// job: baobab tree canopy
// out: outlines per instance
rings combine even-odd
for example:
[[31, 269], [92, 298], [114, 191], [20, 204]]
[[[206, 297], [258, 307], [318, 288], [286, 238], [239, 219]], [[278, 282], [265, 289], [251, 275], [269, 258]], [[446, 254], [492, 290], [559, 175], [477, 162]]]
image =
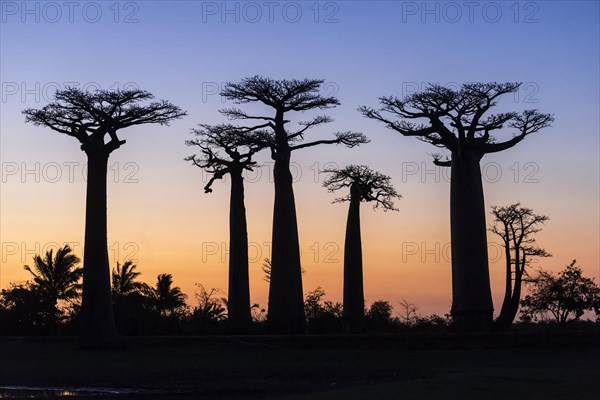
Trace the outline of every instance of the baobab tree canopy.
[[141, 90], [127, 90], [117, 91], [99, 90], [95, 92], [89, 92], [76, 88], [67, 88], [56, 92], [55, 101], [39, 109], [27, 109], [23, 111], [26, 117], [26, 122], [48, 127], [55, 131], [75, 137], [81, 142], [83, 151], [88, 151], [91, 147], [104, 146], [104, 137], [108, 134], [110, 139], [104, 147], [109, 153], [123, 144], [126, 140], [119, 140], [116, 131], [133, 125], [152, 124], [168, 125], [171, 120], [187, 115], [184, 111], [165, 100], [154, 102], [144, 105], [139, 104], [155, 98], [151, 93]]
[[[514, 112], [505, 112], [493, 114], [487, 114], [496, 105], [499, 97], [518, 91], [521, 83], [516, 82], [494, 83], [465, 83], [457, 90], [434, 84], [429, 85], [427, 89], [422, 92], [411, 94], [402, 99], [393, 96], [379, 97], [382, 107], [377, 110], [367, 107], [358, 108], [366, 117], [382, 121], [390, 128], [406, 136], [414, 136], [437, 147], [446, 148], [452, 152], [469, 149], [482, 155], [504, 150], [514, 146], [527, 136], [548, 126], [553, 120], [553, 115], [541, 113], [537, 110], [526, 110], [520, 113]], [[512, 128], [514, 136], [507, 140], [501, 141], [493, 134], [505, 127]], [[437, 154], [434, 161], [439, 165], [450, 166], [449, 161], [443, 161]]]
[[330, 117], [322, 115], [314, 117], [310, 120], [300, 122], [297, 130], [289, 131], [286, 126], [291, 121], [284, 119], [284, 113], [292, 111], [305, 111], [332, 108], [340, 104], [337, 98], [320, 94], [324, 80], [313, 79], [293, 80], [279, 80], [258, 76], [243, 79], [240, 83], [228, 83], [220, 95], [239, 104], [260, 102], [276, 110], [273, 116], [259, 116], [251, 115], [237, 108], [225, 109], [220, 111], [230, 119], [245, 120], [263, 120], [263, 124], [256, 125], [251, 128], [257, 131], [257, 140], [262, 140], [265, 145], [271, 148], [273, 152], [286, 150], [290, 151], [322, 144], [343, 144], [348, 147], [352, 147], [369, 142], [362, 133], [348, 131], [335, 133], [333, 139], [302, 143], [305, 134], [309, 129], [334, 121]]
[[[397, 210], [394, 206], [393, 200], [401, 197], [391, 184], [391, 178], [364, 165], [350, 165], [342, 169], [327, 169], [322, 172], [330, 174], [323, 183], [323, 186], [327, 188], [331, 193], [346, 187], [350, 188], [354, 185], [358, 190], [361, 202], [373, 202], [373, 209], [381, 208], [385, 211], [392, 210]], [[346, 195], [335, 199], [334, 203], [351, 201], [351, 191]]]
[[200, 124], [198, 128], [192, 129], [192, 133], [198, 137], [186, 141], [186, 145], [191, 146], [196, 146], [200, 149], [201, 155], [193, 155], [186, 157], [185, 161], [191, 161], [195, 165], [206, 170], [212, 177], [204, 188], [206, 193], [212, 192], [211, 186], [216, 179], [221, 179], [227, 174], [239, 170], [239, 174], [244, 170], [252, 170], [257, 163], [251, 157], [263, 148], [252, 137], [252, 130], [240, 128], [230, 124], [211, 125], [205, 124]]

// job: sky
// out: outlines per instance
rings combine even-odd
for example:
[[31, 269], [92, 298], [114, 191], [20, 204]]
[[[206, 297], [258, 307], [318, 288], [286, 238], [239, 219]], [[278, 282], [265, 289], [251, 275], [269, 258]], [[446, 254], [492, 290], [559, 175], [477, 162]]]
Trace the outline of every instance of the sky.
[[[193, 303], [197, 284], [227, 290], [228, 217], [229, 181], [216, 182], [210, 195], [202, 191], [209, 176], [183, 159], [195, 151], [183, 144], [196, 124], [225, 122], [217, 110], [233, 106], [217, 94], [224, 84], [257, 74], [277, 79], [316, 78], [325, 80], [323, 92], [337, 97], [342, 104], [326, 113], [336, 120], [307, 134], [307, 140], [330, 137], [333, 132], [351, 130], [366, 133], [372, 143], [353, 149], [327, 145], [294, 152], [293, 164], [305, 293], [321, 285], [330, 300], [341, 301], [344, 234], [347, 204], [330, 204], [335, 197], [321, 186], [324, 176], [317, 171], [327, 167], [361, 163], [390, 176], [402, 199], [396, 202], [399, 211], [385, 213], [364, 204], [361, 211], [366, 303], [384, 298], [394, 305], [403, 298], [417, 305], [421, 314], [449, 312], [451, 296], [449, 202], [449, 171], [432, 166], [430, 153], [440, 151], [429, 144], [391, 132], [378, 122], [364, 118], [355, 110], [362, 105], [377, 107], [379, 96], [394, 95], [401, 97], [437, 83], [453, 87], [465, 82], [523, 81], [520, 91], [499, 101], [498, 111], [536, 109], [555, 115], [553, 126], [530, 136], [514, 148], [482, 159], [486, 208], [517, 202], [551, 218], [536, 238], [554, 257], [538, 261], [534, 267], [557, 272], [576, 258], [587, 276], [600, 280], [600, 116], [600, 14], [598, 1], [526, 1], [425, 2], [399, 1], [215, 1], [122, 1], [26, 2], [1, 1], [0, 48], [0, 155], [2, 168], [0, 241], [2, 246], [0, 287], [29, 278], [23, 267], [37, 254], [68, 242], [82, 257], [85, 201], [85, 156], [74, 138], [25, 123], [21, 110], [47, 105], [57, 89], [74, 86], [90, 90], [140, 88], [182, 107], [189, 115], [166, 126], [131, 127], [118, 133], [127, 143], [110, 156], [108, 182], [108, 231], [111, 266], [129, 259], [135, 260], [144, 280], [152, 284], [159, 273], [169, 272]], [[267, 306], [268, 287], [261, 270], [262, 261], [270, 256], [273, 197], [272, 161], [265, 152], [256, 157], [262, 167], [246, 176], [252, 302]], [[504, 286], [504, 262], [498, 239], [489, 233], [490, 271], [495, 307], [499, 312]], [[307, 112], [291, 117], [294, 122], [310, 119], [318, 112]], [[509, 129], [498, 138], [511, 138]]]

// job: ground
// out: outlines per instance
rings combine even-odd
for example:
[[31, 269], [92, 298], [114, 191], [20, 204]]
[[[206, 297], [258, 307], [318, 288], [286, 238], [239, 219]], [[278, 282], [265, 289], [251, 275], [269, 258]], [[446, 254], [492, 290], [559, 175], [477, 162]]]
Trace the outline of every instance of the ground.
[[[118, 398], [159, 400], [218, 399], [322, 400], [471, 399], [570, 399], [600, 399], [600, 336], [596, 333], [573, 333], [553, 335], [517, 334], [466, 336], [442, 335], [344, 336], [262, 337], [148, 337], [128, 338], [129, 348], [124, 350], [94, 351], [78, 349], [76, 338], [0, 338], [0, 386], [19, 385], [42, 387], [104, 387], [137, 389], [143, 392]], [[102, 399], [115, 397], [102, 395], [76, 398]]]

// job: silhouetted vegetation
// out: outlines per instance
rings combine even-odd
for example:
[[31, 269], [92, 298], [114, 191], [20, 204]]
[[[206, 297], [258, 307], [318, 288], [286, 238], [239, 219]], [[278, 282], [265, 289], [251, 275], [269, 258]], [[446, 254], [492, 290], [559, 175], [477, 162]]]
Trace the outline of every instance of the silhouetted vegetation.
[[385, 211], [396, 210], [393, 206], [393, 200], [400, 197], [390, 183], [391, 178], [363, 165], [350, 165], [342, 169], [328, 169], [322, 172], [330, 174], [322, 184], [331, 192], [335, 192], [343, 188], [349, 188], [349, 194], [338, 198], [333, 202], [349, 202], [344, 249], [344, 276], [343, 313], [347, 329], [352, 332], [358, 332], [364, 330], [364, 300], [363, 279], [362, 246], [360, 220], [360, 202], [372, 202], [374, 209], [381, 208]]
[[230, 238], [228, 306], [228, 321], [232, 329], [239, 331], [247, 330], [251, 321], [250, 292], [248, 265], [248, 241], [246, 212], [244, 200], [244, 186], [242, 174], [244, 170], [252, 170], [256, 164], [251, 157], [263, 147], [254, 137], [256, 128], [246, 128], [223, 124], [214, 126], [203, 124], [199, 128], [192, 131], [198, 138], [185, 142], [189, 146], [196, 146], [200, 148], [202, 156], [193, 155], [185, 158], [212, 175], [205, 188], [206, 193], [212, 192], [211, 186], [216, 179], [221, 179], [228, 174], [231, 178], [230, 215], [229, 226]]
[[[137, 280], [140, 273], [134, 263], [127, 261], [113, 269], [113, 286], [114, 310], [117, 329], [124, 335], [195, 335], [228, 334], [233, 332], [227, 321], [227, 299], [224, 292], [215, 288], [208, 290], [198, 283], [193, 305], [187, 304], [185, 296], [174, 284], [171, 274], [160, 274], [154, 287]], [[600, 290], [593, 280], [583, 277], [580, 269], [573, 264], [556, 276], [542, 271], [539, 277], [531, 278], [532, 292], [522, 301], [521, 320], [514, 324], [516, 331], [535, 331], [535, 321], [544, 326], [549, 322], [550, 315], [558, 326], [572, 325], [579, 329], [590, 329], [586, 324], [575, 325], [585, 311], [594, 311], [600, 317]], [[32, 282], [14, 283], [0, 292], [0, 335], [66, 335], [76, 333], [79, 322], [80, 292], [56, 309], [48, 299], [47, 293]], [[453, 331], [450, 313], [440, 317], [436, 314], [420, 315], [416, 305], [402, 298], [395, 310], [391, 302], [384, 300], [377, 300], [364, 310], [364, 331], [368, 333], [445, 333]], [[319, 287], [305, 294], [304, 308], [308, 334], [336, 334], [347, 333], [342, 303], [326, 300], [326, 291]], [[248, 333], [260, 334], [265, 332], [266, 310], [255, 304], [251, 307], [252, 322]]]
[[586, 311], [595, 311], [596, 315], [600, 318], [600, 287], [591, 279], [583, 276], [583, 271], [576, 264], [575, 259], [567, 267], [556, 275], [549, 272], [542, 271], [535, 277], [531, 278], [531, 292], [521, 302], [521, 318], [526, 321], [544, 319], [551, 316], [559, 326], [564, 326], [579, 320]]
[[219, 290], [214, 288], [208, 291], [201, 284], [197, 284], [198, 290], [195, 296], [198, 304], [193, 310], [191, 316], [194, 331], [202, 333], [209, 333], [214, 330], [219, 328], [219, 324], [227, 319], [227, 312], [228, 308], [227, 299], [216, 297], [220, 292]]
[[[493, 308], [489, 274], [484, 199], [480, 163], [484, 155], [510, 149], [528, 136], [550, 125], [554, 116], [534, 110], [527, 110], [520, 113], [513, 112], [489, 113], [497, 104], [498, 97], [518, 91], [520, 83], [495, 83], [465, 83], [457, 90], [434, 84], [429, 85], [425, 90], [406, 96], [402, 99], [392, 96], [380, 98], [381, 108], [377, 110], [369, 107], [360, 107], [359, 111], [366, 117], [382, 122], [389, 128], [405, 136], [413, 136], [436, 147], [448, 150], [451, 156], [443, 160], [441, 155], [434, 153], [434, 163], [438, 166], [451, 168], [451, 193], [450, 197], [452, 258], [452, 312], [454, 324], [462, 331], [488, 331], [492, 327]], [[492, 134], [506, 126], [513, 129], [515, 133], [511, 139], [500, 141]]]
[[[200, 125], [185, 144], [199, 149], [200, 154], [185, 158], [212, 175], [204, 190], [209, 194], [216, 180], [231, 176], [230, 219], [230, 255], [228, 292], [199, 285], [191, 303], [175, 283], [172, 273], [160, 273], [153, 285], [141, 281], [139, 268], [131, 259], [117, 264], [110, 272], [107, 247], [106, 182], [108, 156], [126, 142], [117, 136], [118, 130], [143, 123], [164, 125], [187, 114], [167, 101], [152, 101], [153, 95], [142, 90], [88, 92], [72, 88], [57, 91], [53, 102], [38, 110], [24, 109], [26, 121], [77, 138], [88, 159], [84, 265], [68, 246], [33, 257], [33, 264], [24, 267], [31, 275], [31, 280], [11, 283], [0, 292], [0, 333], [14, 335], [67, 335], [79, 331], [81, 344], [88, 347], [120, 346], [119, 332], [126, 335], [162, 335], [260, 333], [293, 334], [306, 332], [314, 334], [480, 331], [489, 330], [492, 317], [483, 191], [479, 164], [484, 155], [509, 149], [529, 135], [549, 126], [554, 117], [534, 110], [490, 114], [500, 97], [518, 91], [520, 83], [474, 83], [462, 85], [457, 91], [437, 84], [401, 99], [392, 96], [380, 98], [381, 109], [361, 107], [359, 112], [406, 136], [413, 136], [451, 153], [447, 158], [434, 154], [435, 165], [451, 167], [452, 308], [449, 315], [419, 315], [417, 306], [403, 298], [396, 313], [390, 300], [378, 300], [365, 307], [360, 222], [360, 202], [371, 202], [375, 209], [395, 210], [393, 201], [401, 197], [391, 185], [391, 178], [360, 164], [321, 171], [329, 174], [323, 184], [331, 193], [347, 187], [350, 192], [334, 202], [349, 202], [344, 254], [344, 281], [343, 304], [325, 299], [327, 293], [320, 286], [303, 295], [295, 200], [290, 169], [292, 151], [324, 144], [340, 144], [351, 148], [370, 141], [361, 133], [349, 131], [333, 133], [333, 137], [305, 142], [307, 131], [333, 121], [323, 114], [290, 127], [292, 114], [333, 108], [340, 104], [336, 97], [323, 94], [323, 80], [277, 80], [256, 76], [225, 85], [220, 95], [234, 103], [263, 105], [268, 111], [259, 116], [234, 107], [219, 111], [223, 116], [240, 124]], [[519, 204], [492, 208], [495, 221], [490, 230], [502, 239], [506, 258], [505, 297], [495, 325], [501, 329], [527, 329], [534, 322], [546, 324], [550, 316], [561, 327], [578, 322], [586, 312], [600, 314], [600, 288], [573, 263], [557, 275], [542, 271], [534, 277], [527, 270], [533, 258], [550, 256], [532, 237], [549, 218]], [[261, 267], [269, 287], [268, 307], [251, 304], [248, 265], [248, 239], [244, 191], [243, 171], [257, 167], [253, 157], [266, 148], [274, 161], [274, 206], [271, 256]], [[491, 135], [507, 126], [515, 131], [513, 138], [501, 142]], [[521, 304], [521, 321], [513, 322]], [[524, 283], [527, 295], [521, 300]]]
[[339, 105], [339, 101], [334, 97], [321, 94], [323, 80], [308, 79], [298, 80], [276, 80], [255, 75], [238, 83], [227, 83], [221, 94], [225, 98], [238, 104], [258, 103], [269, 108], [269, 113], [265, 115], [252, 115], [242, 110], [234, 108], [221, 111], [231, 119], [246, 121], [260, 121], [248, 129], [252, 129], [257, 135], [257, 141], [262, 146], [269, 149], [274, 163], [274, 182], [275, 190], [271, 261], [272, 269], [270, 279], [269, 302], [267, 322], [271, 333], [298, 333], [304, 331], [305, 323], [298, 229], [292, 177], [290, 170], [291, 155], [293, 151], [324, 144], [343, 144], [351, 148], [368, 141], [363, 134], [355, 132], [336, 132], [333, 139], [323, 139], [304, 143], [304, 135], [312, 128], [331, 122], [331, 118], [327, 116], [318, 116], [300, 123], [296, 131], [289, 127], [289, 113], [328, 109]]
[[24, 269], [32, 275], [33, 281], [17, 284], [12, 283], [9, 289], [2, 290], [0, 304], [6, 319], [7, 331], [16, 334], [59, 333], [64, 330], [66, 324], [78, 312], [81, 289], [81, 280], [83, 269], [77, 266], [80, 262], [79, 258], [73, 254], [70, 246], [66, 245], [64, 247], [58, 248], [55, 255], [53, 249], [47, 251], [43, 257], [36, 255], [33, 259], [33, 266], [25, 265]]
[[98, 90], [93, 93], [76, 88], [69, 88], [56, 91], [53, 102], [40, 109], [27, 109], [23, 111], [27, 121], [76, 138], [87, 157], [87, 180], [83, 286], [80, 332], [81, 345], [85, 347], [109, 347], [120, 346], [121, 342], [115, 328], [111, 295], [110, 274], [107, 243], [107, 177], [108, 159], [111, 153], [126, 143], [117, 136], [117, 131], [131, 126], [147, 124], [167, 125], [172, 120], [183, 117], [186, 113], [179, 108], [164, 100], [142, 105], [153, 98], [153, 94], [140, 90], [120, 90], [114, 91]]
[[33, 286], [29, 281], [25, 283], [11, 283], [7, 289], [2, 289], [0, 296], [0, 316], [1, 314], [0, 333], [7, 335], [39, 335], [56, 334], [61, 332], [56, 325], [56, 320], [64, 321], [65, 315], [58, 318], [52, 305], [44, 295], [40, 292], [35, 290]]
[[545, 249], [538, 247], [532, 235], [540, 231], [539, 225], [545, 223], [549, 218], [544, 215], [537, 215], [530, 208], [521, 207], [520, 202], [506, 207], [492, 206], [492, 213], [495, 218], [491, 231], [501, 237], [503, 246], [505, 250], [506, 276], [506, 282], [505, 293], [500, 313], [495, 322], [497, 328], [503, 330], [508, 329], [516, 317], [521, 297], [523, 279], [528, 276], [526, 269], [534, 257], [548, 257], [552, 256]]

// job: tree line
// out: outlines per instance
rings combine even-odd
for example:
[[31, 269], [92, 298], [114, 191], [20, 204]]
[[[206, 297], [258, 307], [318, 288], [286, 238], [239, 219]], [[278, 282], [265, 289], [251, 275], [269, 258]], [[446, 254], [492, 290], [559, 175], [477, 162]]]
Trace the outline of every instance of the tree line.
[[[175, 286], [173, 276], [165, 273], [158, 275], [154, 284], [150, 285], [140, 280], [141, 273], [135, 263], [130, 260], [116, 264], [111, 273], [111, 293], [116, 329], [123, 335], [193, 335], [239, 333], [239, 327], [230, 323], [227, 293], [215, 288], [208, 290], [198, 283], [193, 302], [188, 300], [179, 287]], [[11, 284], [0, 292], [0, 335], [68, 335], [77, 333], [81, 315], [81, 281], [83, 270], [79, 264], [81, 260], [66, 246], [33, 257], [33, 266], [23, 266], [31, 275], [31, 280]], [[553, 320], [558, 326], [565, 326], [581, 319], [585, 311], [594, 309], [600, 321], [600, 289], [592, 279], [584, 277], [574, 261], [556, 275], [543, 270], [526, 281], [532, 286], [529, 294], [520, 301], [520, 327], [532, 322]], [[386, 300], [378, 300], [361, 310], [361, 332], [380, 333], [422, 332], [441, 333], [453, 331], [451, 315], [419, 315], [417, 305], [403, 299], [394, 305]], [[305, 294], [303, 306], [308, 334], [333, 334], [348, 333], [349, 326], [344, 311], [344, 304], [327, 300], [325, 289], [319, 287]], [[252, 334], [266, 333], [266, 310], [258, 304], [250, 306], [251, 320], [245, 332]], [[269, 259], [265, 263], [265, 281], [270, 279]], [[502, 311], [495, 322], [503, 324]]]
[[[291, 126], [292, 119], [299, 113], [331, 109], [341, 104], [337, 98], [322, 94], [323, 79], [280, 80], [256, 76], [224, 85], [221, 95], [236, 106], [219, 111], [227, 122], [215, 125], [201, 124], [191, 132], [196, 136], [185, 144], [200, 151], [186, 159], [213, 175], [204, 190], [211, 193], [213, 182], [229, 174], [231, 178], [230, 209], [230, 253], [227, 307], [229, 325], [237, 332], [246, 332], [252, 319], [248, 274], [248, 241], [243, 177], [242, 172], [256, 166], [253, 155], [266, 150], [274, 161], [274, 202], [267, 323], [267, 332], [275, 334], [305, 333], [307, 320], [303, 293], [296, 210], [290, 162], [295, 151], [322, 145], [343, 145], [350, 148], [370, 143], [365, 134], [348, 130], [335, 132], [329, 138], [306, 141], [308, 131], [334, 121], [328, 115], [319, 115]], [[480, 162], [485, 155], [510, 149], [530, 135], [550, 126], [554, 116], [533, 110], [491, 113], [500, 97], [517, 91], [521, 83], [492, 83], [464, 83], [458, 90], [432, 84], [420, 92], [400, 98], [393, 96], [381, 97], [379, 108], [361, 106], [358, 110], [361, 114], [404, 136], [416, 138], [449, 152], [450, 156], [433, 155], [435, 165], [451, 168], [450, 211], [452, 253], [452, 302], [451, 315], [454, 328], [464, 332], [489, 331], [494, 325], [487, 250], [487, 230]], [[39, 109], [24, 109], [26, 121], [77, 138], [88, 158], [88, 169], [82, 297], [80, 321], [80, 340], [83, 347], [115, 346], [122, 342], [115, 325], [107, 247], [106, 190], [107, 163], [110, 153], [126, 143], [116, 133], [130, 126], [148, 124], [166, 125], [186, 115], [185, 111], [165, 100], [155, 101], [149, 92], [138, 90], [84, 92], [75, 88], [56, 91], [55, 101]], [[342, 319], [346, 331], [361, 332], [365, 320], [359, 207], [362, 202], [371, 202], [384, 210], [394, 210], [394, 200], [400, 198], [387, 176], [364, 165], [350, 165], [344, 168], [322, 171], [329, 175], [324, 184], [329, 191], [348, 190], [339, 200], [349, 202], [344, 259], [344, 293]], [[519, 225], [520, 217], [513, 219], [507, 215], [508, 224], [496, 226], [496, 234], [505, 235], [504, 245], [508, 255], [506, 295], [497, 326], [509, 327], [518, 308], [525, 267], [531, 258], [548, 255], [524, 239], [535, 232], [537, 220], [530, 226]], [[509, 127], [513, 134], [511, 139], [501, 141], [494, 134]], [[258, 114], [243, 110], [241, 106], [264, 109]], [[510, 233], [502, 228], [511, 225]]]

